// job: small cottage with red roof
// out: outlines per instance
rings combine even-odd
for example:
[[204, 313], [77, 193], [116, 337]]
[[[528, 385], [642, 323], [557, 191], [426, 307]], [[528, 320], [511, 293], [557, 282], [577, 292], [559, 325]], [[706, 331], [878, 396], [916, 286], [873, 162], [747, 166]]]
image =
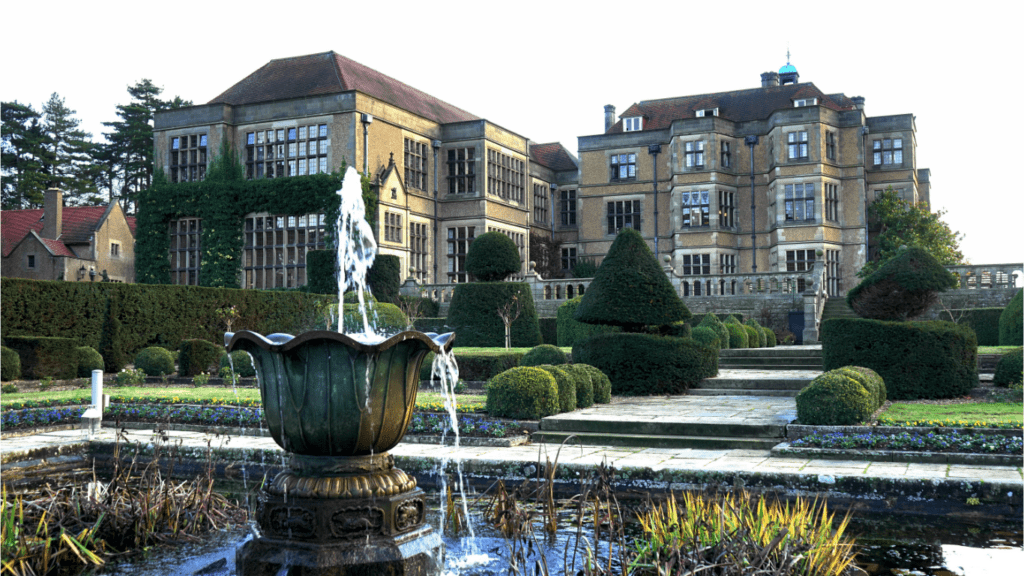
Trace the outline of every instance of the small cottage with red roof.
[[64, 207], [62, 191], [55, 189], [45, 191], [43, 209], [0, 211], [0, 234], [2, 238], [2, 276], [44, 280], [134, 282], [134, 245], [135, 217], [127, 217], [117, 201], [105, 206]]

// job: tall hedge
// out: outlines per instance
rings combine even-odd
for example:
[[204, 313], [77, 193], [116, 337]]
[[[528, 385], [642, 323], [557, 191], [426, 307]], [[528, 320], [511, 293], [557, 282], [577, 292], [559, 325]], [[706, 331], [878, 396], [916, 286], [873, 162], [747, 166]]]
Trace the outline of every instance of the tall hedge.
[[306, 288], [309, 293], [336, 295], [338, 291], [337, 278], [337, 252], [333, 250], [317, 250], [306, 252], [306, 271], [307, 281]]
[[582, 323], [576, 320], [574, 315], [582, 300], [583, 296], [578, 296], [560, 305], [557, 311], [557, 345], [561, 347], [571, 347], [577, 342], [594, 335], [621, 331], [621, 327]]
[[488, 347], [504, 347], [505, 339], [505, 325], [496, 312], [516, 295], [523, 306], [519, 316], [511, 325], [511, 347], [532, 347], [541, 343], [541, 335], [538, 319], [529, 285], [525, 283], [505, 282], [475, 282], [457, 285], [453, 294], [446, 323], [456, 334], [455, 346]]
[[1004, 309], [999, 320], [999, 345], [1004, 346], [1018, 346], [1024, 343], [1024, 326], [1022, 326], [1024, 314], [1024, 290], [1019, 290]]
[[821, 331], [824, 370], [829, 371], [845, 366], [860, 366], [874, 370], [884, 379], [889, 399], [898, 400], [952, 398], [964, 396], [978, 384], [977, 341], [974, 332], [968, 327], [940, 321], [914, 322], [892, 322], [864, 319], [832, 319], [824, 322]]
[[399, 257], [394, 255], [382, 255], [378, 254], [367, 274], [367, 283], [373, 295], [378, 301], [397, 305], [399, 301], [399, 290], [402, 280], [401, 262]]
[[6, 336], [5, 341], [8, 347], [16, 352], [19, 357], [21, 370], [21, 376], [25, 379], [40, 379], [46, 377], [50, 377], [58, 379], [71, 379], [77, 377], [78, 361], [77, 349], [79, 342], [73, 338], [63, 338], [20, 336]]
[[968, 326], [975, 331], [979, 346], [999, 346], [999, 324], [1003, 308], [974, 308], [970, 309], [943, 310], [939, 315], [939, 319], [945, 321], [954, 321], [954, 317], [957, 323]]
[[[324, 296], [293, 291], [245, 290], [188, 286], [44, 281], [4, 278], [0, 282], [3, 304], [0, 308], [0, 320], [4, 333], [77, 339], [81, 344], [95, 348], [108, 360], [111, 352], [103, 353], [101, 341], [106, 323], [108, 338], [121, 343], [114, 347], [123, 357], [106, 368], [109, 373], [119, 370], [142, 349], [153, 344], [176, 349], [183, 339], [199, 338], [213, 342], [222, 342], [226, 327], [218, 318], [216, 310], [234, 305], [239, 314], [232, 327], [234, 331], [246, 329], [265, 334], [276, 332], [296, 333], [310, 329], [320, 320], [319, 305], [332, 299]], [[108, 318], [107, 311], [113, 304], [113, 314]]]
[[620, 326], [627, 332], [639, 332], [646, 326], [660, 326], [687, 319], [692, 315], [676, 293], [671, 283], [639, 232], [629, 227], [619, 232], [586, 292], [575, 314], [575, 319], [583, 323]]
[[593, 366], [608, 376], [614, 395], [626, 395], [683, 394], [695, 383], [718, 374], [718, 350], [700, 344], [691, 339], [633, 333], [619, 333], [598, 335], [577, 343], [573, 348], [572, 357], [574, 362]]

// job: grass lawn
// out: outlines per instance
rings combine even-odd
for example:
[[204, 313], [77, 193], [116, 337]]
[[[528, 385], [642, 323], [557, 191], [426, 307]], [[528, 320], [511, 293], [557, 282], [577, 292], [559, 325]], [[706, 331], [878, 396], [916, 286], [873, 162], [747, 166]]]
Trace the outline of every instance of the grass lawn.
[[1022, 403], [993, 402], [983, 403], [935, 404], [902, 403], [896, 402], [879, 415], [877, 423], [887, 425], [898, 425], [908, 423], [929, 424], [948, 426], [983, 427], [987, 424], [997, 427], [1021, 427], [1024, 423], [1024, 415], [1022, 415]]
[[978, 346], [978, 354], [1004, 354], [1015, 349], [1019, 348], [1019, 346]]
[[[210, 403], [217, 401], [227, 404], [233, 404], [236, 400], [247, 405], [260, 400], [260, 394], [258, 388], [237, 388], [237, 398], [235, 389], [222, 387], [190, 387], [164, 388], [142, 387], [106, 387], [104, 391], [114, 399], [150, 398], [177, 399], [183, 404], [196, 403]], [[3, 394], [0, 400], [0, 409], [30, 401], [49, 400], [56, 403], [80, 402], [87, 405], [91, 400], [91, 389], [74, 390], [14, 393]], [[438, 393], [419, 392], [417, 396], [417, 410], [443, 410], [443, 397]], [[483, 409], [487, 396], [481, 395], [464, 394], [458, 396], [457, 401], [462, 409]]]

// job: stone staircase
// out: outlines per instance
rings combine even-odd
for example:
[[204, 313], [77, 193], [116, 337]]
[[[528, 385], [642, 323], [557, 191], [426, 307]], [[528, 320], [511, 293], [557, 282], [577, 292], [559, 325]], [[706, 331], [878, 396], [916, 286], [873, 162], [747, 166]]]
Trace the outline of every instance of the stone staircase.
[[719, 352], [719, 370], [790, 371], [794, 370], [819, 372], [823, 370], [822, 350], [820, 345], [809, 345], [805, 346], [779, 346], [768, 348], [726, 349]]
[[702, 381], [689, 390], [689, 394], [699, 396], [778, 396], [793, 397], [815, 377], [823, 371], [821, 345], [785, 346], [770, 348], [742, 349], [730, 349], [719, 351], [719, 376]]
[[829, 319], [838, 318], [856, 318], [858, 317], [846, 303], [845, 297], [834, 297], [826, 300], [822, 313], [822, 322]]

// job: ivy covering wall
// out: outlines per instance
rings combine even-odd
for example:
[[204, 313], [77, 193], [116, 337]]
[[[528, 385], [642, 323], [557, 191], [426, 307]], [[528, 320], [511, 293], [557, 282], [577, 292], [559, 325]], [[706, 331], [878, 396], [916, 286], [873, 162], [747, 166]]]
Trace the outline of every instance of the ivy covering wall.
[[[167, 284], [171, 282], [169, 254], [170, 240], [169, 223], [180, 218], [197, 217], [202, 220], [200, 286], [239, 288], [242, 267], [244, 218], [246, 214], [265, 212], [274, 215], [300, 215], [312, 213], [325, 213], [327, 226], [326, 235], [330, 248], [334, 238], [339, 205], [338, 191], [341, 187], [346, 167], [344, 162], [337, 173], [254, 180], [245, 180], [242, 166], [236, 153], [225, 144], [211, 162], [205, 181], [172, 184], [160, 170], [155, 173], [152, 187], [140, 193], [136, 235], [136, 282], [146, 284]], [[372, 226], [376, 221], [377, 196], [367, 177], [362, 177], [361, 182], [366, 212]]]

